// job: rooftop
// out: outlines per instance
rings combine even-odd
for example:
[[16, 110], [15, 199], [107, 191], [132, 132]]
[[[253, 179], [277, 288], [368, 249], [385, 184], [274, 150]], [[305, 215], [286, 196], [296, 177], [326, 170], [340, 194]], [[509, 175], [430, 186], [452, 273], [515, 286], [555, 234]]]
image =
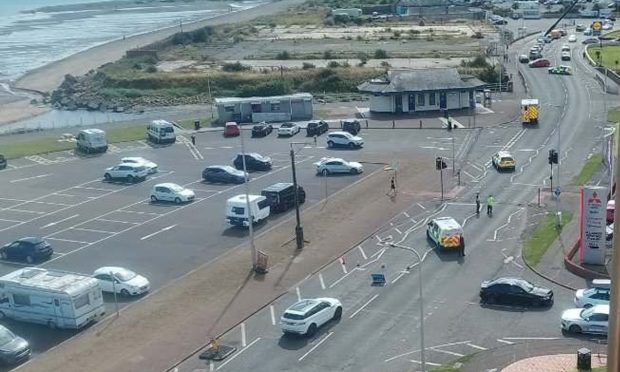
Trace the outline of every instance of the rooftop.
[[43, 269], [39, 268], [29, 267], [17, 270], [5, 275], [0, 278], [2, 281], [15, 283], [24, 286], [45, 289], [52, 291], [63, 292], [73, 296], [74, 295], [80, 293], [83, 289], [92, 287], [98, 283], [96, 279], [88, 276], [60, 271]]
[[225, 104], [248, 103], [274, 102], [278, 103], [282, 101], [295, 100], [312, 100], [313, 96], [308, 93], [297, 93], [295, 94], [279, 96], [257, 97], [229, 97], [215, 98], [215, 104]]
[[365, 82], [358, 86], [359, 92], [382, 94], [429, 91], [481, 88], [486, 84], [476, 78], [468, 76], [461, 76], [456, 68], [434, 68], [432, 69], [395, 69], [388, 71], [387, 77], [380, 79], [375, 79]]

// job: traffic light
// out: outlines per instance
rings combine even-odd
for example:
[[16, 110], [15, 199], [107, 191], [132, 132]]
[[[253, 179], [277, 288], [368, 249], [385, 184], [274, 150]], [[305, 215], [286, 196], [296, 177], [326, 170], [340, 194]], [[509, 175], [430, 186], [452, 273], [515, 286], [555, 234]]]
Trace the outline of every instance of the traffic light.
[[548, 159], [548, 163], [551, 164], [558, 164], [559, 160], [557, 151], [553, 150], [555, 149], [550, 149], [549, 152]]
[[442, 157], [437, 157], [436, 160], [436, 170], [440, 170], [448, 168], [446, 163], [443, 159]]

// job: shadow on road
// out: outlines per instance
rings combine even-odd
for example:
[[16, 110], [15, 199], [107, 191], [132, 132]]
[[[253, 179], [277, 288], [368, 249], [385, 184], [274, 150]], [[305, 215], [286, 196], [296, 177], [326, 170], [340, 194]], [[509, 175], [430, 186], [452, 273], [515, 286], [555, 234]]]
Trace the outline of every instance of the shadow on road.
[[314, 336], [310, 337], [305, 335], [287, 334], [283, 334], [278, 341], [278, 345], [282, 348], [288, 350], [298, 350], [303, 348], [310, 344], [314, 343], [329, 333], [331, 329], [339, 323], [339, 320], [331, 320], [319, 328]]

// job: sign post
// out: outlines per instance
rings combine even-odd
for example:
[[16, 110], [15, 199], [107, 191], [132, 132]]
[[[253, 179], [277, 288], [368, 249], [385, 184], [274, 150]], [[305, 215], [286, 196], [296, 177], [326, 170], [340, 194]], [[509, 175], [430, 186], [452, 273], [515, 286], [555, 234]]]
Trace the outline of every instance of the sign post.
[[581, 191], [581, 214], [580, 219], [581, 229], [580, 250], [582, 263], [597, 265], [604, 265], [606, 253], [606, 204], [603, 200], [607, 194], [607, 188], [598, 186], [584, 186]]

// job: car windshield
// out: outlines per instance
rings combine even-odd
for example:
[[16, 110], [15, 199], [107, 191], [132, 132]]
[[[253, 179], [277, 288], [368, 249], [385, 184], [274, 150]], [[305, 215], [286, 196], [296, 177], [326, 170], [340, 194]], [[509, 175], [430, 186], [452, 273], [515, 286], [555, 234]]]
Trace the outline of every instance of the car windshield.
[[0, 345], [5, 345], [12, 341], [15, 337], [15, 335], [9, 330], [3, 327], [1, 328], [0, 329]]
[[286, 312], [282, 315], [285, 319], [298, 320], [303, 320], [304, 318], [304, 316], [300, 314], [297, 314]]
[[116, 278], [122, 282], [125, 282], [130, 280], [136, 277], [138, 275], [137, 274], [129, 270], [128, 270], [122, 269], [124, 270], [119, 270], [114, 273]]
[[534, 287], [533, 285], [525, 281], [522, 281], [518, 283], [519, 286], [526, 291], [529, 292], [533, 291]]
[[285, 123], [280, 126], [283, 128], [289, 128], [293, 126], [293, 124], [291, 123]]
[[180, 186], [175, 184], [172, 184], [168, 187], [173, 191], [178, 193], [184, 190], [184, 188]]
[[514, 160], [510, 157], [502, 157], [501, 160], [503, 162], [512, 161]]
[[580, 313], [581, 318], [585, 319], [586, 318], [590, 317], [594, 312], [593, 308], [585, 308], [587, 309], [583, 309]]
[[223, 166], [222, 169], [227, 172], [230, 173], [237, 173], [237, 170], [234, 168], [230, 166]]

